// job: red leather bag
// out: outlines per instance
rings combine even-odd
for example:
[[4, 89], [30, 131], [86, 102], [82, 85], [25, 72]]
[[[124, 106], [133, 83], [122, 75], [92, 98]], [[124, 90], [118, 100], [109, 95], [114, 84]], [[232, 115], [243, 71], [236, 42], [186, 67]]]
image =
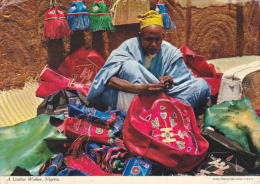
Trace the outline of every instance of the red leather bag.
[[222, 75], [222, 73], [217, 73], [213, 64], [208, 64], [206, 60], [203, 56], [198, 55], [189, 49], [188, 47], [184, 46], [185, 47], [181, 47], [180, 50], [181, 51], [183, 55], [183, 59], [188, 68], [189, 68], [195, 77], [200, 77], [207, 81], [210, 86], [211, 90], [211, 96], [215, 96], [218, 94], [220, 86]]
[[101, 143], [110, 145], [114, 143], [114, 136], [111, 128], [107, 126], [97, 123], [90, 122], [76, 118], [72, 117], [70, 117], [64, 120], [65, 127], [64, 134], [64, 135], [68, 137], [70, 139], [76, 139], [74, 140], [81, 138], [85, 141], [93, 142], [97, 143]]
[[89, 51], [83, 46], [77, 50], [70, 55], [59, 67], [57, 71], [63, 75], [65, 76], [69, 76], [74, 78], [75, 82], [83, 84], [86, 84], [92, 82], [95, 76], [105, 63], [105, 61], [103, 57], [98, 53], [94, 50]]
[[105, 172], [92, 160], [87, 156], [84, 154], [82, 154], [78, 157], [74, 157], [73, 155], [67, 156], [66, 155], [65, 159], [67, 163], [69, 168], [77, 169], [83, 172], [92, 176], [108, 176], [112, 174], [110, 174]]
[[201, 162], [204, 158], [209, 145], [207, 141], [200, 135], [200, 131], [196, 124], [196, 119], [192, 107], [181, 102], [162, 93], [156, 96], [137, 96], [132, 102], [129, 108], [125, 121], [123, 132], [123, 139], [125, 144], [132, 153], [139, 156], [143, 156], [151, 160], [155, 161], [169, 169], [176, 172], [186, 172], [190, 171]]

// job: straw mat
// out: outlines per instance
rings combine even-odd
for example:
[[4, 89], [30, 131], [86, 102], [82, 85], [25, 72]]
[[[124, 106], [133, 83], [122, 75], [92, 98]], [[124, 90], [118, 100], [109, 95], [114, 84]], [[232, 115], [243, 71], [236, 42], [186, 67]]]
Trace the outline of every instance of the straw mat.
[[0, 128], [2, 127], [11, 126], [28, 120], [33, 118], [37, 116], [37, 108], [39, 105], [43, 100], [42, 98], [39, 98], [35, 96], [35, 92], [38, 86], [38, 82], [31, 80], [29, 80], [25, 85], [23, 89], [14, 89], [6, 91], [0, 91]]

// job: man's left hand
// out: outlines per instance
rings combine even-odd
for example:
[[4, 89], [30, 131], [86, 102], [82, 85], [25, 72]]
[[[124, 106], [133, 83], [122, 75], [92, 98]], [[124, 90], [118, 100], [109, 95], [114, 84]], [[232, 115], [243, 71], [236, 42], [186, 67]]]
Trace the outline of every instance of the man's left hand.
[[165, 89], [169, 89], [173, 87], [174, 87], [173, 82], [173, 80], [171, 76], [161, 76], [163, 77], [159, 77], [159, 80], [162, 85], [163, 83], [163, 88]]

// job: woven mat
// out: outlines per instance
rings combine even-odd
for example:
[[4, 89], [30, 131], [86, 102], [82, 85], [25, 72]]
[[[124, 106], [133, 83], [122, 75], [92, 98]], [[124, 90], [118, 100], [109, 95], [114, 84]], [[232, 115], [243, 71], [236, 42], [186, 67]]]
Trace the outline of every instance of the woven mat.
[[43, 100], [42, 98], [39, 98], [35, 96], [35, 90], [36, 90], [38, 86], [38, 82], [34, 81], [30, 81], [26, 82], [24, 88], [19, 90], [17, 89], [5, 91], [0, 91], [0, 128], [2, 127], [11, 126], [28, 120], [33, 118], [37, 116], [37, 108], [39, 105]]

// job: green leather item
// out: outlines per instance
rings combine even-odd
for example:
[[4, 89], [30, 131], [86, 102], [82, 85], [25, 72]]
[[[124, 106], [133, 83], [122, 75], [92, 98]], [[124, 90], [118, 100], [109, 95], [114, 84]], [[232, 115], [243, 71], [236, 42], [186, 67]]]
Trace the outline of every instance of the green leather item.
[[248, 97], [241, 100], [231, 101], [227, 101], [211, 107], [206, 110], [204, 124], [204, 130], [206, 130], [208, 126], [213, 126], [217, 130], [225, 134], [226, 137], [232, 140], [236, 141], [241, 144], [246, 151], [254, 153], [260, 155], [260, 120], [254, 110], [252, 106]]
[[50, 119], [55, 117], [60, 119], [64, 119], [64, 116], [56, 115], [58, 116], [51, 116], [44, 114], [40, 115], [27, 121], [12, 126], [0, 128], [0, 176], [10, 176], [14, 169], [18, 166], [27, 170], [33, 175], [38, 175], [39, 171], [41, 167], [48, 159], [53, 158], [60, 152], [63, 147], [63, 143], [67, 142], [67, 137], [60, 133], [55, 127], [50, 124]]

